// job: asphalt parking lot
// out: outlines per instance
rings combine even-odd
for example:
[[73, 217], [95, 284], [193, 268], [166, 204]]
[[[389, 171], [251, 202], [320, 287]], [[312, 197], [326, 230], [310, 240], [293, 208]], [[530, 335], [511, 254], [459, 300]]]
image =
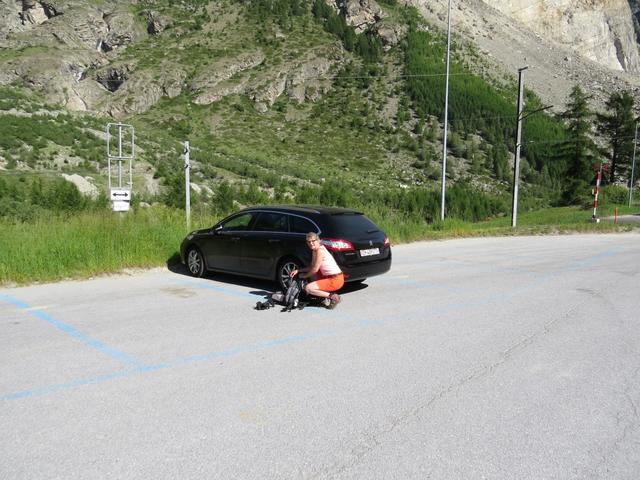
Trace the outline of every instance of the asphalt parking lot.
[[543, 237], [514, 237], [422, 242], [394, 247], [394, 265], [389, 273], [347, 289], [337, 310], [310, 308], [289, 313], [251, 308], [274, 287], [267, 283], [222, 276], [199, 279], [163, 269], [94, 279], [16, 288], [0, 288], [0, 405], [1, 435], [0, 478], [15, 479], [213, 479], [312, 479], [637, 479], [640, 468], [640, 233]]

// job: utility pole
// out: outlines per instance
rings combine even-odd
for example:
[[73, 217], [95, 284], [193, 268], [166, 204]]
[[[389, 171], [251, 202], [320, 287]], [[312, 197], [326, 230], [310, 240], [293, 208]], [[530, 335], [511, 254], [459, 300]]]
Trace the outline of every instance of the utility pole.
[[185, 205], [186, 217], [187, 229], [191, 231], [190, 222], [190, 148], [189, 141], [184, 141], [184, 154], [185, 186]]
[[446, 71], [445, 94], [445, 104], [444, 125], [443, 148], [442, 174], [441, 187], [441, 206], [440, 219], [444, 222], [445, 214], [445, 201], [446, 179], [447, 144], [448, 122], [448, 104], [449, 84], [450, 62], [451, 27], [451, 6], [452, 0], [448, 0], [448, 17], [447, 40]]
[[635, 169], [635, 163], [637, 143], [638, 123], [637, 121], [635, 125], [634, 145], [632, 165], [631, 176], [630, 180], [629, 193], [629, 207], [631, 207], [633, 188]]
[[526, 66], [518, 69], [519, 81], [519, 89], [517, 111], [517, 121], [516, 140], [515, 151], [514, 168], [513, 191], [512, 216], [512, 221], [511, 226], [515, 229], [517, 222], [518, 190], [519, 176], [520, 156], [522, 127], [522, 112], [524, 100], [524, 71], [529, 68]]

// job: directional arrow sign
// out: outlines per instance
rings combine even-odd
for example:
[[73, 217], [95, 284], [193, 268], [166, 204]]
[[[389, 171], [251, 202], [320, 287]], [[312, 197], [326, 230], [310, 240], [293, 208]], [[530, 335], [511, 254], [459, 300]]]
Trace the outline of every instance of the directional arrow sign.
[[113, 211], [127, 211], [130, 209], [131, 193], [131, 189], [112, 188], [110, 192], [111, 199]]
[[127, 189], [114, 189], [112, 188], [110, 193], [111, 195], [111, 201], [130, 201], [131, 195], [131, 191]]

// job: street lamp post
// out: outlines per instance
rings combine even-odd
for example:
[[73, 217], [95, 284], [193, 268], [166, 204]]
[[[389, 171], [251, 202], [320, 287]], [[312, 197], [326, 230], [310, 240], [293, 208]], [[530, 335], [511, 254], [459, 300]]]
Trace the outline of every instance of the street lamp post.
[[631, 175], [629, 189], [629, 207], [631, 207], [633, 188], [634, 177], [635, 169], [635, 163], [637, 143], [638, 123], [639, 122], [636, 122], [635, 129], [634, 141], [634, 145], [632, 165]]
[[444, 127], [443, 146], [442, 176], [441, 187], [441, 207], [440, 217], [443, 222], [445, 215], [445, 201], [446, 179], [447, 144], [448, 122], [448, 105], [449, 83], [450, 61], [451, 28], [451, 6], [452, 0], [448, 0], [448, 17], [447, 40], [446, 70], [445, 101]]
[[520, 152], [521, 146], [522, 124], [522, 112], [524, 100], [524, 84], [523, 73], [528, 67], [526, 66], [518, 69], [519, 81], [519, 89], [517, 111], [517, 119], [516, 142], [515, 149], [514, 170], [512, 214], [512, 228], [516, 228], [517, 220], [518, 192], [519, 176]]

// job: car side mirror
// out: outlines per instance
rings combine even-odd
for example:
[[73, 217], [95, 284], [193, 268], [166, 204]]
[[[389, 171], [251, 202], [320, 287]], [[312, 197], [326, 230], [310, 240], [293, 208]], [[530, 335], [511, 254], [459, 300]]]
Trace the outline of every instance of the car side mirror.
[[222, 225], [218, 225], [213, 228], [213, 233], [215, 234], [219, 234], [223, 229]]

